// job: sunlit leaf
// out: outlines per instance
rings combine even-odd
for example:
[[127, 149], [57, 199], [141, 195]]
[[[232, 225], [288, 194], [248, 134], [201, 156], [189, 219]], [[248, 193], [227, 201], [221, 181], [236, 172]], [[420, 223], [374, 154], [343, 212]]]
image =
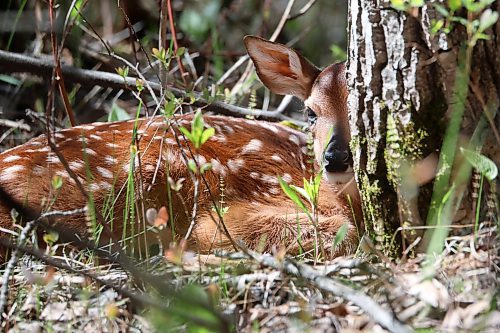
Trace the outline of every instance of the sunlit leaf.
[[494, 180], [498, 174], [498, 169], [496, 165], [492, 160], [485, 156], [477, 152], [470, 150], [461, 147], [460, 150], [467, 160], [475, 169], [481, 173], [490, 181]]
[[349, 228], [349, 224], [347, 223], [345, 223], [341, 225], [335, 236], [333, 245], [335, 249], [336, 248], [340, 245], [345, 238], [347, 234]]
[[496, 12], [488, 8], [481, 15], [479, 22], [479, 27], [477, 31], [482, 32], [492, 26], [497, 22], [499, 14]]
[[307, 213], [308, 212], [306, 207], [300, 198], [297, 194], [298, 193], [280, 177], [278, 177], [280, 185], [283, 190], [288, 197], [301, 209], [305, 212]]

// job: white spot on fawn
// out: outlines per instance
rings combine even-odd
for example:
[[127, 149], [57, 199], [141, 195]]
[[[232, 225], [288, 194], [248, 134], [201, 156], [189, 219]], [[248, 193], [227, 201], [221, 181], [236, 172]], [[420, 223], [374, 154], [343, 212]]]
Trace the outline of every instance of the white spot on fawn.
[[262, 141], [261, 141], [257, 139], [251, 139], [249, 143], [242, 148], [242, 154], [253, 152], [257, 152], [261, 149], [263, 144]]
[[120, 147], [116, 144], [114, 143], [106, 143], [106, 146], [112, 149], [116, 149]]
[[212, 124], [212, 126], [215, 130], [216, 133], [221, 133], [222, 131], [222, 129], [220, 125], [216, 124]]
[[271, 157], [271, 159], [277, 162], [281, 162], [279, 163], [283, 162], [282, 156], [281, 158], [279, 155], [275, 154], [274, 153]]
[[258, 122], [258, 124], [262, 127], [271, 131], [274, 133], [278, 133], [279, 131], [279, 129], [277, 125], [271, 123], [265, 122]]
[[112, 189], [112, 185], [110, 183], [103, 181], [99, 183], [99, 185], [103, 190], [107, 190], [108, 191]]
[[[139, 157], [137, 156], [135, 156], [133, 167], [132, 171], [139, 167]], [[129, 160], [129, 162], [123, 166], [123, 170], [128, 173], [130, 171], [131, 165], [131, 160]]]
[[249, 176], [254, 179], [259, 179], [260, 175], [258, 172], [250, 172]]
[[6, 163], [12, 162], [17, 160], [21, 159], [21, 157], [17, 155], [10, 155], [12, 156], [8, 156], [3, 159], [3, 162]]
[[296, 135], [292, 134], [289, 136], [289, 140], [293, 143], [297, 145], [300, 145], [300, 141], [298, 137]]
[[224, 130], [229, 134], [233, 134], [234, 132], [234, 130], [231, 126], [227, 125], [223, 125]]
[[99, 185], [94, 183], [90, 184], [90, 190], [93, 192], [99, 192], [101, 189]]
[[58, 170], [55, 174], [59, 176], [64, 178], [68, 178], [70, 177], [67, 171], [65, 170]]
[[73, 160], [75, 161], [70, 161], [68, 164], [71, 170], [76, 171], [84, 168], [85, 167], [85, 163], [81, 160]]
[[82, 151], [86, 154], [94, 156], [97, 156], [98, 155], [97, 152], [92, 149], [88, 148], [83, 148]]
[[59, 163], [60, 161], [59, 157], [53, 153], [52, 152], [48, 154], [46, 159], [48, 163]]
[[200, 166], [204, 165], [204, 163], [205, 165], [207, 161], [206, 158], [202, 155], [196, 154], [194, 157], [197, 162], [199, 165]]
[[283, 174], [282, 178], [285, 182], [290, 183], [292, 180], [292, 178], [290, 174], [286, 173], [284, 174]]
[[154, 172], [156, 170], [156, 166], [151, 164], [148, 164], [144, 166], [144, 170], [148, 172]]
[[43, 174], [45, 169], [44, 168], [44, 167], [37, 165], [32, 168], [32, 171], [35, 176], [36, 175], [41, 175]]
[[245, 162], [243, 159], [236, 159], [234, 160], [230, 159], [227, 161], [227, 165], [230, 171], [234, 173], [238, 172], [239, 169], [244, 166]]
[[92, 139], [96, 140], [100, 140], [98, 141], [102, 140], [102, 137], [99, 136], [94, 134], [91, 134], [89, 137]]
[[51, 148], [49, 146], [45, 146], [47, 147], [44, 147], [34, 151], [35, 152], [40, 153], [47, 152], [51, 151]]
[[280, 192], [279, 188], [275, 187], [271, 187], [270, 189], [269, 187], [269, 193], [270, 193], [274, 195], [276, 195], [280, 193]]
[[217, 159], [213, 159], [212, 157], [211, 162], [212, 166], [212, 170], [217, 173], [218, 173], [224, 177], [227, 173], [227, 168], [221, 164], [221, 162]]
[[0, 175], [0, 180], [5, 181], [9, 181], [17, 178], [16, 172], [17, 173], [25, 170], [25, 167], [21, 165], [13, 165], [3, 170], [1, 174]]
[[166, 144], [172, 145], [176, 145], [178, 143], [172, 138], [165, 138], [164, 141]]
[[80, 126], [76, 126], [75, 129], [81, 129], [87, 131], [93, 130], [96, 127], [92, 125], [82, 125]]
[[276, 176], [266, 175], [262, 175], [261, 179], [264, 183], [269, 184], [279, 184], [279, 181], [277, 177]]
[[151, 126], [156, 127], [161, 127], [165, 124], [161, 121], [155, 121], [157, 122], [153, 122], [149, 125]]
[[225, 136], [222, 134], [218, 134], [213, 136], [212, 135], [211, 140], [213, 140], [217, 142], [225, 143], [227, 140], [226, 136]]
[[54, 137], [60, 139], [64, 139], [65, 137], [66, 136], [62, 133], [60, 132], [58, 132], [54, 134]]
[[99, 166], [98, 165], [96, 169], [100, 174], [101, 176], [105, 178], [112, 179], [113, 177], [113, 173], [109, 170], [105, 168]]
[[104, 160], [108, 165], [115, 165], [117, 163], [117, 159], [114, 157], [109, 155], [105, 157]]

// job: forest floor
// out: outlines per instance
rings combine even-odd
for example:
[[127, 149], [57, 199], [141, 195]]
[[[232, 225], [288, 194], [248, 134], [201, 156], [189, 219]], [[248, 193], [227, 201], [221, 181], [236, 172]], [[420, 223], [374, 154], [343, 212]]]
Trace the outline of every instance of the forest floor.
[[[500, 317], [498, 293], [498, 247], [493, 243], [497, 228], [484, 228], [476, 238], [472, 235], [449, 237], [445, 250], [430, 269], [425, 265], [423, 254], [397, 263], [387, 260], [380, 254], [338, 258], [326, 264], [318, 264], [264, 255], [256, 255], [252, 258], [241, 254], [197, 255], [185, 252], [181, 265], [172, 264], [162, 258], [148, 261], [143, 268], [171, 284], [172, 289], [184, 289], [188, 286], [198, 286], [199, 290], [191, 291], [193, 299], [208, 297], [217, 312], [231, 330], [243, 332], [385, 332], [389, 331], [450, 332], [500, 332]], [[8, 297], [7, 316], [3, 318], [2, 329], [7, 332], [163, 332], [204, 331], [190, 329], [190, 321], [165, 320], [146, 307], [137, 307], [119, 288], [126, 289], [159, 301], [197, 317], [195, 307], [161, 295], [130, 276], [125, 270], [109, 265], [92, 266], [60, 257], [62, 261], [74, 268], [73, 272], [56, 269], [24, 256], [13, 272]], [[99, 283], [90, 278], [77, 272], [93, 273], [100, 278]]]

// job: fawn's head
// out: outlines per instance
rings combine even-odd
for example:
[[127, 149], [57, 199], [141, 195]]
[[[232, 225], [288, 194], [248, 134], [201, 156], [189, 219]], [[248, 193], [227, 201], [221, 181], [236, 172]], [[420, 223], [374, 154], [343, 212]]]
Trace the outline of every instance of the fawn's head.
[[348, 118], [347, 99], [348, 95], [345, 74], [345, 67], [343, 63], [330, 65], [321, 71], [293, 49], [283, 45], [252, 36], [246, 36], [244, 40], [248, 52], [256, 68], [257, 73], [263, 84], [276, 94], [289, 95], [294, 95], [303, 101], [306, 107], [309, 125], [314, 136], [314, 150], [317, 163], [324, 167], [324, 175], [330, 182], [339, 183], [347, 183], [352, 177], [352, 156], [349, 149], [350, 135]]

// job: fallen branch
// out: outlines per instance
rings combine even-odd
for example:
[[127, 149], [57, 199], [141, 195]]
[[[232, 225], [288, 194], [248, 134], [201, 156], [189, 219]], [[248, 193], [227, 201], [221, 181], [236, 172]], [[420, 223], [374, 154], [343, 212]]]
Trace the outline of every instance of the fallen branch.
[[275, 257], [267, 254], [262, 255], [247, 249], [249, 255], [262, 265], [283, 271], [288, 274], [303, 278], [316, 287], [322, 290], [341, 297], [357, 306], [370, 316], [374, 320], [391, 332], [397, 332], [406, 333], [412, 332], [411, 328], [403, 324], [388, 311], [384, 309], [376, 302], [371, 298], [360, 291], [354, 289], [330, 277], [325, 276], [322, 272], [316, 270], [309, 265], [298, 263], [290, 259], [286, 258], [282, 261], [278, 261]]
[[[136, 78], [132, 77], [123, 78], [122, 76], [112, 73], [92, 70], [80, 69], [65, 65], [61, 65], [61, 70], [66, 80], [76, 82], [83, 85], [109, 87], [118, 89], [129, 88], [135, 89], [136, 83]], [[54, 65], [51, 61], [32, 57], [20, 54], [0, 50], [0, 68], [3, 73], [29, 73], [42, 76], [46, 78], [51, 78]], [[217, 101], [210, 103], [203, 98], [200, 93], [195, 93], [195, 99], [194, 106], [206, 108], [211, 111], [220, 114], [240, 117], [251, 116], [269, 120], [288, 120], [303, 126], [304, 123], [282, 114], [282, 110], [272, 111], [267, 111], [255, 109], [250, 110], [245, 108]], [[186, 97], [186, 92], [180, 89], [170, 87], [168, 88], [177, 98]], [[149, 85], [155, 93], [161, 93], [161, 84], [149, 81], [144, 84]]]
[[6, 119], [0, 119], [0, 126], [3, 126], [13, 128], [18, 128], [29, 132], [30, 130], [31, 132], [31, 127], [27, 124], [26, 124], [21, 121], [14, 121]]

